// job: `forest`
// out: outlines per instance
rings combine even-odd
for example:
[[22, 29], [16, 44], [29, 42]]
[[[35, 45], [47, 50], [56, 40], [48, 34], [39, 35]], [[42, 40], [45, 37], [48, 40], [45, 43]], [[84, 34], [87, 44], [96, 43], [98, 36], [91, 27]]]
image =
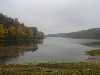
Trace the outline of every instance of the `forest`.
[[13, 19], [13, 18], [7, 16], [1, 13], [0, 14], [0, 41], [5, 40], [3, 41], [7, 40], [16, 41], [23, 40], [21, 41], [25, 40], [23, 41], [28, 40], [43, 39], [44, 37], [44, 33], [40, 31], [37, 31], [39, 30], [35, 27], [29, 27], [24, 24], [25, 23], [20, 23], [18, 19], [18, 18]]

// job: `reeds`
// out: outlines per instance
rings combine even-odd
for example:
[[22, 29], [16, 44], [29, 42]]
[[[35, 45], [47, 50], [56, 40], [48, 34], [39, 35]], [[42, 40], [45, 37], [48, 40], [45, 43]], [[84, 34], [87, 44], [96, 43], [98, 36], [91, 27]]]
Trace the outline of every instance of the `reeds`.
[[56, 64], [58, 63], [54, 64], [51, 64], [47, 63], [43, 64], [31, 65], [33, 64], [29, 65], [17, 65], [19, 64], [15, 65], [9, 65], [11, 64], [7, 65], [0, 65], [0, 75], [100, 75], [100, 64], [98, 63], [93, 63], [83, 62], [85, 63], [81, 62], [83, 63], [62, 63]]

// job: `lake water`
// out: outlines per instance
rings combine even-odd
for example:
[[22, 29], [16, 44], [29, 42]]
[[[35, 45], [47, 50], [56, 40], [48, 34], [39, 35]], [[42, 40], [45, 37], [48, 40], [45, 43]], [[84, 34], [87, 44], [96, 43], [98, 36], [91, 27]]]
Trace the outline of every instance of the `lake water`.
[[3, 50], [3, 48], [0, 49], [0, 63], [5, 64], [22, 64], [33, 63], [48, 62], [54, 63], [57, 62], [75, 62], [84, 61], [90, 59], [94, 59], [96, 60], [98, 58], [99, 60], [99, 57], [90, 57], [92, 56], [85, 55], [85, 51], [89, 50], [94, 49], [100, 48], [99, 46], [100, 46], [100, 45], [97, 46], [87, 46], [82, 44], [85, 43], [86, 43], [98, 41], [100, 40], [84, 39], [79, 39], [63, 38], [49, 37], [43, 40], [45, 41], [41, 44], [38, 44], [38, 49], [34, 50], [33, 51], [33, 46], [35, 45], [29, 45], [28, 47], [26, 46], [21, 46], [20, 48], [16, 47], [8, 47], [8, 48]]

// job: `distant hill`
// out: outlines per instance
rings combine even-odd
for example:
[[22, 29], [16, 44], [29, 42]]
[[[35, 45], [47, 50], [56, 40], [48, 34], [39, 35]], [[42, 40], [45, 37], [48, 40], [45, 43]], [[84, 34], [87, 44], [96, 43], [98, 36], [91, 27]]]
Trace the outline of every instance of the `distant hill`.
[[62, 37], [75, 38], [81, 38], [88, 39], [86, 38], [91, 39], [100, 39], [100, 28], [91, 28], [93, 29], [84, 30], [76, 32], [66, 33], [52, 34], [48, 34], [47, 37]]
[[47, 37], [60, 37], [65, 35], [65, 33], [60, 33], [58, 34], [49, 34], [45, 36]]

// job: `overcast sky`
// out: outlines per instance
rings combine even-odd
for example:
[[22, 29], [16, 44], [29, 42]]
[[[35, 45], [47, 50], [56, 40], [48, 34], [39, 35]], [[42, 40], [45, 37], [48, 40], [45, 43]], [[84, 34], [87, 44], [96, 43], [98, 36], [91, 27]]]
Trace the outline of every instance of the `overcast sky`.
[[67, 32], [65, 33], [76, 31], [83, 29], [93, 28], [100, 27], [100, 0], [0, 0], [0, 12], [5, 14], [7, 15], [15, 18], [15, 17], [19, 18], [21, 22], [23, 22], [28, 26], [35, 26], [39, 28], [39, 30], [41, 30], [46, 33], [62, 33]]

